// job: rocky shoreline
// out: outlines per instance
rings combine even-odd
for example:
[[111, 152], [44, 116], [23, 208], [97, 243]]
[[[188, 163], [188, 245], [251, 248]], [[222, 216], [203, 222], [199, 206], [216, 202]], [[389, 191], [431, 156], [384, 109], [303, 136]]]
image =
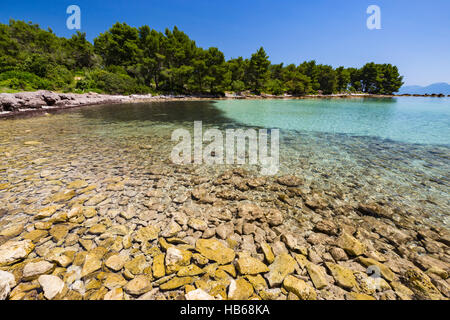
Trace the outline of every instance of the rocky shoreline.
[[[344, 94], [294, 96], [288, 95], [279, 96], [263, 94], [261, 95], [255, 95], [247, 93], [228, 93], [224, 96], [216, 95], [187, 96], [185, 95], [160, 95], [154, 96], [150, 94], [146, 95], [131, 95], [127, 96], [119, 95], [109, 95], [93, 93], [82, 94], [66, 93], [60, 93], [48, 91], [39, 91], [35, 92], [0, 93], [0, 118], [9, 118], [21, 115], [30, 115], [85, 106], [104, 104], [135, 103], [161, 101], [198, 100], [225, 99], [294, 99], [327, 98], [352, 98], [371, 97], [375, 98], [386, 97], [395, 97], [395, 95]], [[444, 95], [406, 95], [400, 95], [401, 96], [444, 97]]]

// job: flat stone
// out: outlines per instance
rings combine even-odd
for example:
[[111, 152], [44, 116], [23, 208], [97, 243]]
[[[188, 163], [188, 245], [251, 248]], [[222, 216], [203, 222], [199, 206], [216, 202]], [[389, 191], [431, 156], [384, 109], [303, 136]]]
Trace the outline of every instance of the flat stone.
[[176, 221], [172, 220], [171, 221], [166, 227], [161, 234], [161, 236], [166, 238], [175, 237], [178, 233], [178, 232], [182, 231], [182, 229], [181, 227]]
[[58, 206], [54, 205], [55, 206], [51, 206], [43, 208], [39, 210], [35, 217], [35, 219], [40, 220], [38, 219], [43, 219], [51, 217], [58, 209]]
[[390, 282], [394, 280], [395, 276], [393, 272], [390, 269], [390, 268], [379, 262], [371, 258], [369, 258], [359, 257], [358, 260], [360, 263], [366, 267], [375, 266], [379, 268], [382, 277], [386, 279], [386, 280]]
[[205, 220], [201, 220], [196, 218], [190, 218], [188, 221], [188, 226], [198, 231], [205, 231], [208, 227], [208, 226]]
[[110, 269], [114, 271], [119, 271], [123, 268], [125, 264], [128, 259], [128, 257], [123, 255], [120, 255], [116, 254], [118, 255], [113, 255], [108, 258], [105, 262], [105, 265]]
[[104, 281], [104, 286], [111, 290], [115, 288], [123, 287], [123, 286], [127, 284], [127, 282], [124, 278], [120, 273], [108, 273]]
[[181, 267], [189, 265], [192, 257], [192, 253], [190, 251], [184, 250], [179, 249], [174, 247], [169, 247], [166, 252], [165, 259], [165, 268], [167, 273], [170, 274], [179, 271]]
[[101, 269], [102, 265], [101, 259], [96, 255], [91, 253], [88, 253], [85, 258], [85, 261], [82, 269], [81, 276], [81, 277], [85, 277]]
[[261, 243], [261, 248], [265, 257], [266, 261], [270, 264], [272, 264], [275, 259], [275, 256], [272, 249], [270, 245], [265, 242]]
[[52, 227], [49, 233], [51, 233], [50, 234], [56, 242], [58, 242], [64, 239], [67, 235], [69, 231], [69, 230], [68, 226], [64, 225], [57, 225], [53, 227]]
[[255, 275], [261, 273], [269, 272], [269, 269], [264, 263], [257, 259], [250, 257], [244, 257], [239, 259], [238, 259], [236, 263], [237, 269], [241, 274], [246, 275]]
[[65, 285], [63, 281], [58, 277], [53, 275], [41, 275], [38, 279], [39, 284], [42, 286], [44, 293], [45, 298], [49, 300], [51, 300], [54, 298], [64, 290]]
[[88, 231], [89, 234], [99, 235], [105, 233], [106, 231], [106, 226], [102, 224], [96, 224], [92, 226], [91, 226]]
[[151, 284], [147, 276], [143, 275], [139, 275], [134, 278], [134, 279], [127, 283], [125, 287], [124, 288], [125, 292], [131, 295], [140, 295], [145, 293], [151, 290], [152, 288]]
[[124, 295], [123, 290], [122, 288], [115, 288], [111, 290], [106, 294], [105, 293], [104, 300], [122, 300], [124, 299]]
[[300, 178], [292, 175], [288, 175], [277, 178], [277, 181], [279, 184], [290, 187], [296, 187], [302, 184], [303, 182], [304, 181]]
[[68, 184], [67, 187], [69, 189], [80, 189], [84, 188], [88, 186], [88, 183], [84, 180], [77, 180]]
[[181, 267], [177, 273], [177, 276], [182, 277], [190, 276], [194, 276], [199, 275], [204, 273], [203, 269], [193, 264], [192, 264], [188, 266]]
[[33, 262], [26, 264], [23, 270], [23, 275], [24, 279], [28, 281], [33, 279], [41, 275], [50, 273], [52, 272], [54, 268], [54, 264], [51, 263], [46, 261], [40, 261], [38, 262]]
[[192, 277], [175, 277], [160, 285], [160, 289], [163, 290], [173, 290], [181, 287], [185, 285], [190, 284], [194, 281]]
[[243, 278], [239, 278], [236, 280], [232, 279], [228, 290], [228, 299], [231, 300], [247, 300], [253, 295], [254, 291], [253, 286], [248, 281]]
[[328, 282], [325, 276], [325, 272], [322, 269], [322, 268], [312, 263], [308, 263], [307, 265], [306, 263], [306, 268], [311, 279], [316, 289], [322, 289], [328, 286]]
[[21, 234], [24, 229], [24, 225], [22, 224], [15, 224], [15, 225], [5, 228], [0, 232], [0, 237], [11, 238], [15, 237]]
[[140, 255], [127, 262], [124, 265], [125, 269], [132, 273], [132, 274], [137, 275], [144, 273], [144, 269], [148, 267], [148, 263], [147, 263], [144, 255]]
[[290, 292], [294, 293], [296, 296], [302, 300], [316, 300], [317, 297], [314, 289], [304, 281], [295, 277], [291, 275], [287, 275], [283, 282], [283, 288]]
[[347, 252], [349, 255], [354, 256], [359, 256], [365, 253], [366, 247], [362, 243], [352, 236], [344, 232], [338, 239], [337, 241], [337, 245]]
[[349, 292], [350, 293], [346, 293], [346, 300], [376, 300], [375, 298], [369, 295], [363, 293]]
[[152, 271], [154, 277], [158, 279], [164, 277], [166, 273], [165, 272], [165, 267], [164, 263], [165, 259], [165, 254], [160, 254], [156, 256], [155, 256], [153, 260]]
[[159, 234], [160, 230], [158, 227], [152, 226], [148, 226], [146, 227], [142, 227], [137, 231], [135, 236], [134, 238], [136, 242], [142, 243], [150, 241], [157, 239]]
[[5, 243], [0, 246], [0, 267], [10, 265], [15, 263], [27, 257], [33, 250], [34, 246], [31, 240], [24, 240], [22, 241], [9, 241]]
[[31, 240], [33, 243], [37, 243], [38, 242], [43, 238], [44, 238], [48, 235], [48, 231], [44, 230], [33, 230], [23, 235], [23, 238], [27, 240]]
[[219, 241], [214, 239], [199, 239], [196, 243], [196, 250], [205, 257], [210, 260], [217, 262], [222, 265], [227, 264], [233, 261], [235, 257], [235, 252], [231, 249], [226, 246]]
[[213, 296], [209, 295], [208, 293], [203, 290], [199, 288], [200, 289], [193, 290], [185, 294], [185, 299], [188, 300], [197, 300], [202, 301], [211, 300], [215, 300]]
[[349, 289], [349, 290], [357, 287], [357, 282], [355, 277], [352, 271], [349, 269], [339, 265], [328, 262], [325, 263], [326, 266], [330, 271], [332, 275], [335, 280], [337, 285], [345, 289]]
[[50, 198], [50, 201], [55, 203], [59, 203], [66, 202], [70, 200], [76, 196], [76, 192], [74, 190], [71, 190], [67, 191], [62, 191], [57, 193]]
[[269, 267], [269, 272], [265, 276], [269, 283], [270, 287], [278, 286], [282, 284], [286, 276], [294, 272], [297, 264], [295, 260], [288, 254], [284, 253], [285, 254], [278, 255], [275, 259], [273, 263]]

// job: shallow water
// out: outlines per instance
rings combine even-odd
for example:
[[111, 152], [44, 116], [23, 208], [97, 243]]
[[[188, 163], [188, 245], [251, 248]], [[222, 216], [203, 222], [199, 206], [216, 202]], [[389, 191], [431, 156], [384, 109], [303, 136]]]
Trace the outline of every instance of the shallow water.
[[[0, 183], [16, 183], [17, 187], [3, 194], [9, 200], [1, 205], [13, 208], [26, 197], [39, 202], [54, 190], [38, 178], [44, 170], [51, 170], [55, 178], [62, 176], [71, 180], [78, 178], [99, 180], [117, 175], [126, 175], [138, 179], [146, 175], [151, 165], [170, 163], [170, 153], [175, 143], [170, 140], [173, 130], [179, 128], [193, 129], [193, 121], [203, 121], [204, 126], [222, 129], [241, 126], [275, 128], [281, 128], [280, 155], [280, 174], [292, 173], [304, 178], [307, 186], [327, 192], [339, 192], [349, 201], [374, 200], [389, 204], [420, 216], [434, 224], [448, 228], [450, 207], [450, 99], [422, 98], [391, 98], [383, 99], [275, 100], [234, 100], [151, 103], [85, 107], [41, 117], [0, 121]], [[224, 170], [225, 166], [199, 166], [194, 169], [208, 177]], [[23, 145], [27, 141], [39, 141], [41, 145]]]

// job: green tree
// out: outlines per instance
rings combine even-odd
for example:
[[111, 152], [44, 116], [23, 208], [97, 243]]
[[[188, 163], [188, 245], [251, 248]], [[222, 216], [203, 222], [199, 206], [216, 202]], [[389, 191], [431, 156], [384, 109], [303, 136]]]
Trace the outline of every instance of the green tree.
[[270, 62], [268, 57], [263, 47], [261, 47], [256, 53], [252, 54], [249, 64], [247, 74], [248, 83], [250, 88], [256, 93], [260, 93], [264, 87], [267, 80], [269, 76], [269, 70]]
[[141, 55], [141, 52], [138, 45], [139, 34], [137, 29], [128, 25], [125, 23], [116, 23], [106, 32], [101, 34], [96, 38], [94, 40], [95, 52], [101, 56], [106, 66], [110, 65], [129, 66], [137, 63]]

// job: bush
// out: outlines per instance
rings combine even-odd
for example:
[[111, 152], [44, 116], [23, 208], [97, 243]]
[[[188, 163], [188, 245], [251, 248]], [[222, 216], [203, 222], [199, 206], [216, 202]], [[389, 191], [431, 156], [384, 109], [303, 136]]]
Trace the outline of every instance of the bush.
[[150, 92], [151, 89], [145, 86], [138, 84], [136, 80], [127, 75], [122, 73], [118, 74], [110, 72], [103, 70], [97, 69], [90, 72], [86, 73], [85, 78], [77, 82], [76, 88], [80, 90], [87, 91], [94, 91], [99, 90], [106, 93], [113, 94], [118, 94], [127, 95], [137, 93], [141, 93]]
[[51, 90], [53, 86], [52, 85], [51, 81], [42, 78], [34, 74], [28, 72], [20, 71], [8, 71], [0, 74], [0, 87], [7, 87], [16, 90], [22, 90], [29, 91], [41, 89], [47, 90]]
[[72, 84], [73, 80], [73, 76], [72, 72], [68, 70], [65, 66], [59, 65], [55, 66], [53, 66], [49, 68], [48, 72], [47, 77], [52, 83], [53, 90], [64, 90], [66, 89]]

